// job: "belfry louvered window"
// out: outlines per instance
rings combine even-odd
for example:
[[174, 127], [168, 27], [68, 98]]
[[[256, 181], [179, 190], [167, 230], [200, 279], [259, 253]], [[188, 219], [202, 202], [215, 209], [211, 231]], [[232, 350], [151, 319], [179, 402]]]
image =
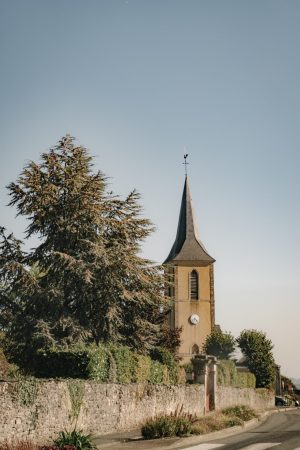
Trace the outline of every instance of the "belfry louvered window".
[[193, 270], [190, 275], [190, 299], [193, 300], [198, 300], [199, 296], [199, 285], [198, 274], [196, 270]]

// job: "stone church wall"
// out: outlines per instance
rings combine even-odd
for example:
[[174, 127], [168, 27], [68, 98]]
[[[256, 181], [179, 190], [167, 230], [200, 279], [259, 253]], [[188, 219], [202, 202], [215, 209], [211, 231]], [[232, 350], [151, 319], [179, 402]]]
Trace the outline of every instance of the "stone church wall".
[[[77, 421], [77, 428], [96, 435], [131, 429], [139, 426], [148, 418], [163, 414], [174, 412], [182, 407], [184, 412], [201, 415], [204, 407], [204, 385], [182, 385], [174, 386], [152, 385], [139, 385], [101, 384], [89, 381], [69, 380], [64, 381], [50, 380], [34, 381], [30, 382], [18, 382], [4, 381], [0, 382], [0, 397], [1, 401], [0, 416], [0, 440], [29, 438], [38, 443], [47, 443], [57, 436], [58, 432], [65, 429], [72, 430]], [[259, 396], [254, 390], [244, 389], [218, 388], [217, 395], [217, 409], [237, 403], [249, 404], [253, 407], [263, 409], [271, 406], [270, 398]]]

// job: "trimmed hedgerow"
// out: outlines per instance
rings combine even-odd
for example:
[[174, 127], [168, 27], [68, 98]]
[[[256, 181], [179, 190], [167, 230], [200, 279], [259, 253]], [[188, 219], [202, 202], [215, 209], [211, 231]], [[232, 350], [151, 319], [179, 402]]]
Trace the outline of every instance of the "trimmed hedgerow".
[[87, 377], [96, 381], [102, 382], [106, 382], [109, 378], [110, 368], [110, 356], [108, 351], [105, 347], [100, 345], [101, 346], [95, 346], [91, 347], [89, 354], [89, 361], [87, 367]]
[[150, 373], [150, 377], [149, 382], [153, 384], [162, 384], [164, 379], [164, 368], [162, 364], [161, 364], [157, 361], [152, 361], [151, 364]]
[[135, 377], [135, 371], [136, 359], [134, 353], [128, 347], [122, 346], [110, 346], [109, 349], [116, 363], [117, 382], [122, 383], [129, 383], [133, 381]]
[[230, 360], [221, 360], [218, 362], [217, 371], [217, 384], [223, 386], [235, 386], [236, 384], [237, 371], [236, 368], [234, 361]]
[[167, 350], [163, 348], [156, 348], [151, 351], [150, 355], [152, 359], [157, 361], [166, 366], [167, 366], [168, 370], [169, 378], [169, 383], [172, 384], [177, 384], [178, 382], [178, 365], [175, 360], [173, 355]]
[[236, 387], [245, 388], [255, 388], [256, 386], [256, 378], [254, 374], [250, 372], [237, 372], [237, 374]]
[[33, 369], [35, 376], [45, 378], [88, 378], [88, 373], [87, 369], [90, 359], [90, 350], [81, 347], [79, 348], [75, 347], [67, 350], [52, 348], [47, 350], [44, 350], [38, 354], [36, 359], [37, 363]]
[[90, 379], [100, 382], [123, 383], [132, 383], [173, 384], [178, 383], [178, 372], [179, 368], [169, 352], [161, 349], [153, 353], [153, 357], [138, 354], [132, 351], [128, 347], [117, 345], [106, 345], [102, 344], [98, 345], [93, 344], [86, 346], [82, 345], [73, 347], [65, 350], [55, 348], [46, 350], [38, 354], [38, 358], [39, 364], [34, 369], [34, 376], [46, 378], [67, 378]]
[[147, 383], [150, 381], [151, 375], [151, 370], [152, 360], [148, 356], [136, 354], [135, 356], [136, 360], [135, 367], [135, 373], [134, 382], [139, 383]]

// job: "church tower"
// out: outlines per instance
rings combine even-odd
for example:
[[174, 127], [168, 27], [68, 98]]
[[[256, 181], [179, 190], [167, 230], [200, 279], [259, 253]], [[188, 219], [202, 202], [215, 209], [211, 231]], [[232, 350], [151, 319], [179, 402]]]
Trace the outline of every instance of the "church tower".
[[213, 265], [215, 261], [208, 253], [200, 240], [193, 209], [188, 177], [186, 175], [183, 193], [176, 238], [169, 254], [164, 263], [166, 276], [173, 283], [168, 289], [169, 296], [175, 300], [170, 316], [170, 328], [182, 327], [181, 338], [182, 342], [177, 355], [182, 357], [185, 362], [189, 361], [192, 356], [201, 352], [206, 336], [210, 334], [215, 324], [214, 283]]

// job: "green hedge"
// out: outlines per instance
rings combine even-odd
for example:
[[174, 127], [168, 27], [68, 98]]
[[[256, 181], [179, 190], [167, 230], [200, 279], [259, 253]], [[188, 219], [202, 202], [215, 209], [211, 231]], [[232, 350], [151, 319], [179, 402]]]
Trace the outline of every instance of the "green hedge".
[[256, 378], [254, 374], [250, 372], [237, 372], [237, 382], [236, 386], [242, 388], [255, 388], [256, 386]]
[[255, 375], [249, 372], [238, 372], [235, 364], [233, 360], [219, 360], [217, 366], [217, 384], [221, 386], [229, 386], [243, 388], [255, 388], [256, 382]]
[[138, 354], [132, 351], [128, 347], [113, 345], [92, 345], [75, 347], [68, 350], [51, 349], [39, 353], [35, 364], [33, 368], [33, 372], [35, 376], [46, 378], [74, 378], [91, 379], [100, 382], [135, 383], [168, 384], [177, 384], [179, 379], [179, 368], [172, 355], [167, 351], [163, 349], [157, 349], [157, 351], [153, 352], [152, 357]]
[[161, 348], [156, 348], [151, 351], [150, 355], [153, 360], [157, 361], [168, 368], [169, 383], [172, 384], [177, 384], [179, 379], [179, 367], [171, 353], [165, 349]]

